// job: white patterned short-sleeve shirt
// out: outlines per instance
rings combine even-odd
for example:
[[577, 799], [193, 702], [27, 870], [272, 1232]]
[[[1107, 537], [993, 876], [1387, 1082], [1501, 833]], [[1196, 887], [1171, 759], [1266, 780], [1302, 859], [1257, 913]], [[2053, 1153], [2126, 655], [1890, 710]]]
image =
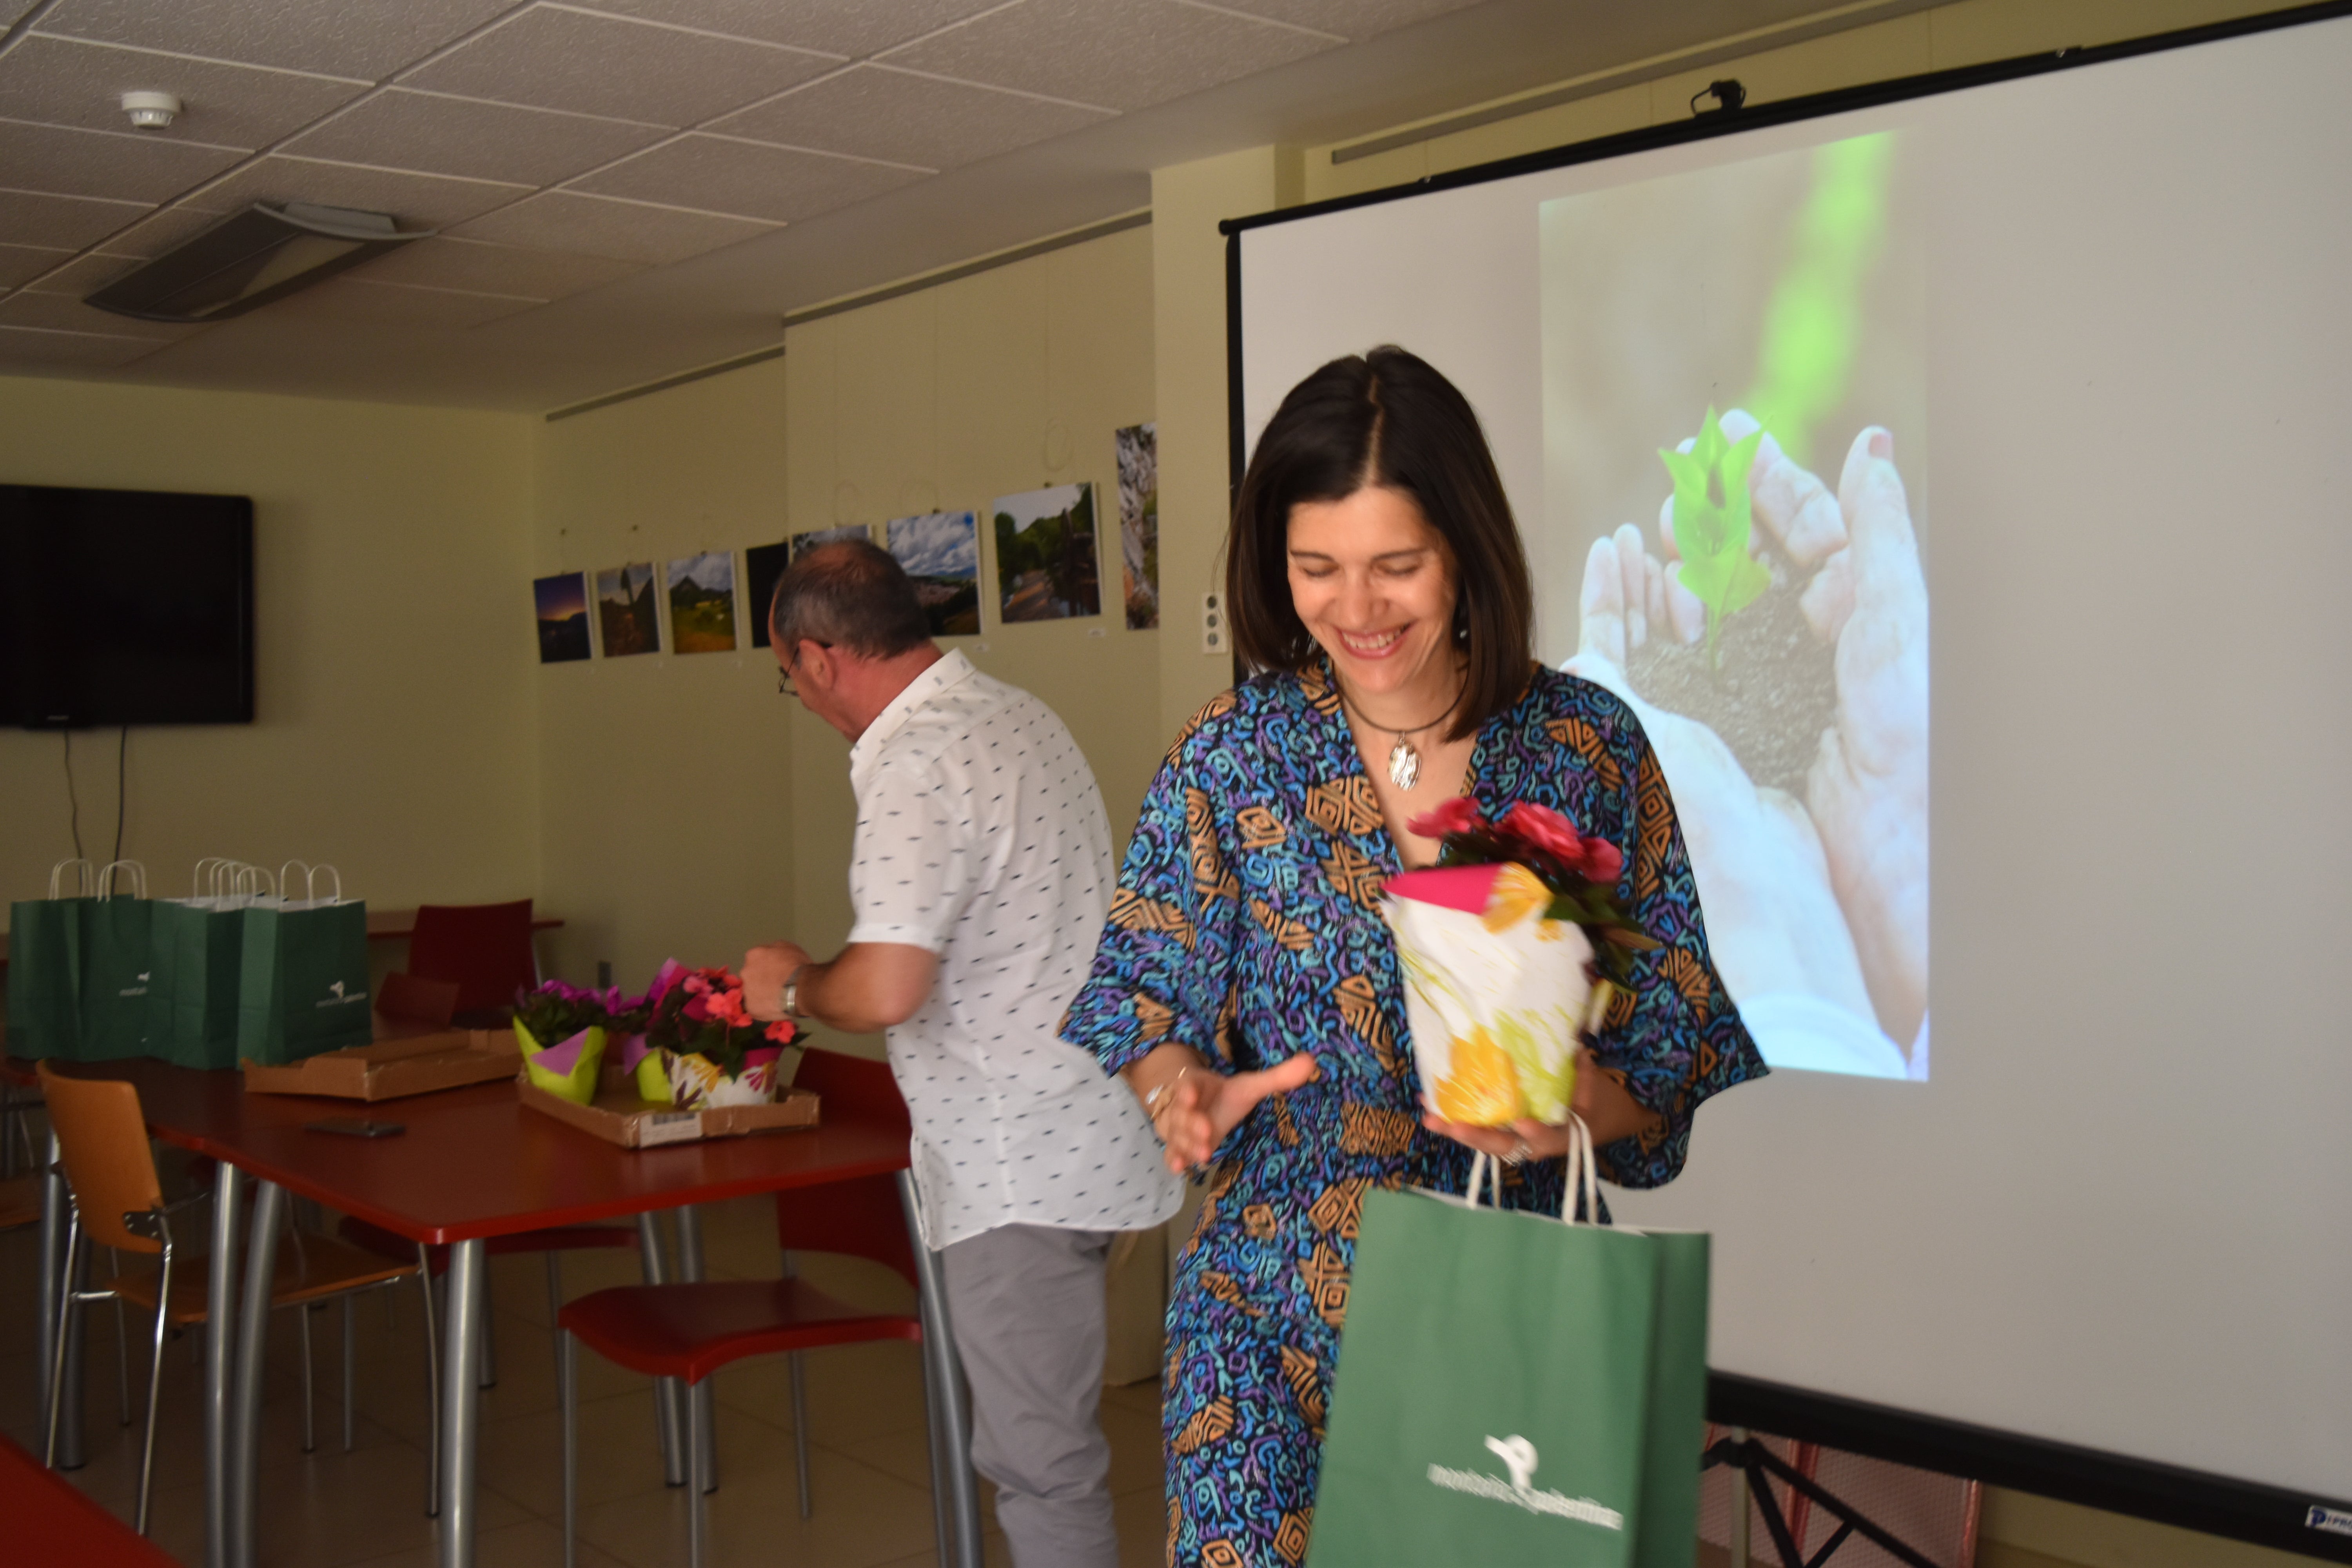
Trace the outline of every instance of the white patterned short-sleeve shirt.
[[960, 651], [931, 664], [882, 711], [852, 748], [849, 769], [859, 808], [850, 880], [856, 922], [848, 942], [918, 945], [939, 955], [938, 975], [924, 1006], [887, 1034], [889, 1060], [913, 1119], [913, 1165], [926, 1239], [934, 1249], [1010, 1223], [1108, 1231], [1151, 1226], [1175, 1212], [1181, 1187], [1162, 1163], [1159, 1143], [1132, 1093], [1086, 1052], [1057, 1038], [1060, 1019], [1089, 970], [1113, 884], [1108, 818], [1090, 768], [1063, 722], [1035, 697], [977, 671]]

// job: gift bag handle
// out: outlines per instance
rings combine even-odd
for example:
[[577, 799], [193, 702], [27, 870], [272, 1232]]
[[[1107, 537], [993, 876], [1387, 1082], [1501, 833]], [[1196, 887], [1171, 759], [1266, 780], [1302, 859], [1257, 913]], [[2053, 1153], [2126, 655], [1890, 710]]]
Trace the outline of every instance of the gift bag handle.
[[[53, 866], [49, 882], [48, 898], [53, 900], [64, 897], [89, 897], [93, 893], [92, 881], [94, 863], [86, 858], [69, 858], [59, 861]], [[63, 895], [60, 891], [62, 874], [68, 867], [77, 868], [77, 885], [79, 891], [72, 895]]]
[[108, 864], [98, 872], [100, 884], [97, 895], [100, 900], [110, 900], [115, 894], [117, 869], [128, 869], [131, 874], [132, 897], [141, 900], [148, 898], [145, 869], [142, 863], [130, 859], [118, 859]]
[[235, 874], [233, 897], [250, 902], [265, 895], [275, 896], [278, 889], [270, 872], [266, 868], [248, 864], [240, 864]]
[[1582, 1198], [1583, 1225], [1599, 1225], [1600, 1206], [1596, 1155], [1588, 1126], [1571, 1111], [1569, 1123], [1570, 1146], [1563, 1198], [1563, 1221], [1575, 1225], [1577, 1206], [1575, 1200], [1580, 1188]]
[[314, 904], [319, 902], [315, 887], [316, 875], [323, 871], [332, 879], [332, 897], [330, 902], [339, 904], [344, 901], [338, 868], [329, 863], [307, 868], [305, 883], [306, 900]]
[[308, 878], [311, 869], [309, 863], [294, 858], [281, 864], [277, 876], [276, 888], [278, 892], [291, 901], [291, 890], [295, 880], [289, 873], [291, 868], [299, 867], [304, 870], [306, 893], [307, 898]]

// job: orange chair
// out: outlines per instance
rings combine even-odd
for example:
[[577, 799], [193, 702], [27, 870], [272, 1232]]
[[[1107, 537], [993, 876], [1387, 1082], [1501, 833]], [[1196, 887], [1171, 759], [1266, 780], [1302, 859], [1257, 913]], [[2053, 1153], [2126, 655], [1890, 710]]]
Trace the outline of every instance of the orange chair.
[[455, 1010], [459, 1022], [511, 1006], [519, 991], [537, 984], [537, 965], [531, 940], [531, 900], [506, 903], [461, 906], [422, 906], [417, 909], [410, 942], [408, 973], [421, 979], [454, 982], [460, 987]]
[[[139, 1305], [154, 1312], [153, 1345], [135, 1528], [145, 1534], [152, 1482], [161, 1364], [168, 1329], [206, 1321], [210, 1258], [178, 1258], [171, 1218], [208, 1194], [164, 1203], [135, 1087], [121, 1080], [73, 1079], [56, 1074], [46, 1061], [38, 1068], [73, 1205], [58, 1313], [61, 1324], [75, 1303], [110, 1300]], [[352, 1293], [425, 1278], [417, 1263], [392, 1263], [324, 1236], [295, 1232], [278, 1252], [270, 1305], [300, 1309], [303, 1329], [306, 1449], [310, 1446], [308, 1305], [339, 1297], [344, 1299], [346, 1346], [352, 1328], [348, 1305]], [[74, 1289], [77, 1257], [86, 1239], [119, 1251], [161, 1256], [159, 1270], [120, 1275], [95, 1290]], [[51, 1372], [45, 1460], [53, 1466], [62, 1403], [67, 1334], [59, 1333]], [[426, 1302], [428, 1386], [434, 1391], [437, 1447], [437, 1366], [428, 1292]], [[346, 1447], [350, 1442], [350, 1358], [346, 1355]]]
[[[562, 1424], [565, 1561], [572, 1558], [576, 1489], [576, 1345], [582, 1342], [616, 1363], [653, 1377], [682, 1379], [691, 1387], [740, 1358], [780, 1352], [791, 1355], [800, 1510], [804, 1519], [810, 1510], [805, 1410], [800, 1363], [804, 1351], [890, 1339], [920, 1343], [923, 1331], [917, 1312], [875, 1312], [840, 1302], [791, 1275], [791, 1255], [797, 1250], [835, 1252], [878, 1261], [917, 1284], [915, 1260], [894, 1176], [876, 1175], [777, 1194], [778, 1238], [785, 1252], [786, 1276], [775, 1280], [728, 1280], [617, 1287], [595, 1292], [564, 1307], [559, 1315], [559, 1384]], [[793, 1084], [819, 1093], [828, 1115], [847, 1113], [908, 1127], [908, 1114], [887, 1064], [814, 1048], [804, 1051]], [[701, 1422], [686, 1421], [689, 1493], [688, 1562], [700, 1568], [708, 1530], [704, 1479], [710, 1471]]]

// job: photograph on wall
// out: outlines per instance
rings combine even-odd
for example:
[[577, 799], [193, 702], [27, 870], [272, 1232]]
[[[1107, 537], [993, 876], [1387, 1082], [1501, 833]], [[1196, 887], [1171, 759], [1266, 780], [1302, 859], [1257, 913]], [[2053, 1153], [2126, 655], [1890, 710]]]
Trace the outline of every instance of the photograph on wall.
[[666, 566], [673, 650], [680, 654], [735, 650], [737, 644], [734, 592], [734, 562], [730, 552], [715, 552], [670, 560]]
[[655, 566], [642, 562], [599, 571], [596, 574], [598, 620], [604, 657], [611, 658], [661, 652]]
[[913, 582], [933, 636], [977, 635], [981, 629], [976, 513], [962, 511], [931, 513], [891, 520], [887, 526], [887, 549]]
[[1625, 698], [1651, 739], [1683, 825], [1716, 958], [1734, 1000], [1770, 1066], [1891, 1079], [1927, 1079], [1928, 589], [1922, 564], [1928, 523], [1926, 267], [1921, 144], [1899, 132], [1864, 136], [1549, 201], [1540, 209], [1546, 522], [1545, 657]]
[[540, 660], [543, 664], [590, 659], [591, 648], [584, 574], [574, 572], [534, 579], [533, 591], [537, 618]]
[[769, 613], [777, 583], [789, 564], [793, 550], [789, 541], [748, 548], [744, 552], [745, 611], [751, 624], [751, 647], [770, 647]]
[[1156, 423], [1146, 423], [1115, 431], [1118, 480], [1121, 559], [1127, 626], [1131, 629], [1149, 629], [1160, 625], [1158, 533], [1158, 498], [1156, 470]]
[[992, 507], [1002, 619], [1009, 623], [1096, 616], [1101, 613], [1092, 483], [1081, 482], [999, 498]]
[[821, 545], [845, 540], [862, 540], [871, 542], [872, 536], [871, 528], [863, 523], [793, 533], [791, 539], [791, 555], [795, 560], [807, 552]]

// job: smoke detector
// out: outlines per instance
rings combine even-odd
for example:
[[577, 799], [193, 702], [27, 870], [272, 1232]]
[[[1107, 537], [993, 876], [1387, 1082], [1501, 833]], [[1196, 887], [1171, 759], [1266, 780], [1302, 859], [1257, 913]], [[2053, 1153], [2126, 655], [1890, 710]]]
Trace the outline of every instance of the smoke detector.
[[170, 127], [182, 109], [181, 100], [173, 94], [157, 91], [130, 91], [121, 95], [121, 103], [133, 127], [139, 129], [159, 129]]

